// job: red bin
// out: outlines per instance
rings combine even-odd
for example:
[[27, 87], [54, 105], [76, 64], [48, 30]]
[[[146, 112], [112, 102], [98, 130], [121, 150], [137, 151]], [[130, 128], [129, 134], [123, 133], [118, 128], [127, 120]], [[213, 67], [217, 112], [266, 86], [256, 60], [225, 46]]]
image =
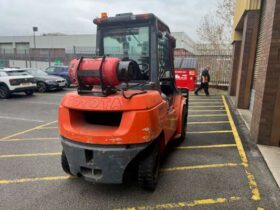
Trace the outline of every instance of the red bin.
[[188, 90], [190, 91], [194, 91], [196, 87], [197, 75], [197, 63], [195, 58], [176, 58], [175, 61], [175, 73], [176, 85], [178, 89]]

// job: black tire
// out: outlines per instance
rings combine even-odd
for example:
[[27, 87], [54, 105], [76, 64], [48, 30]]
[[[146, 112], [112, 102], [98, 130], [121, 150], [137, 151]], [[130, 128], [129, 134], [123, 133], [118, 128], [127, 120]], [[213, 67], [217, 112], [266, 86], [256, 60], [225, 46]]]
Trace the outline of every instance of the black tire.
[[186, 134], [187, 123], [188, 111], [188, 98], [186, 102], [186, 103], [183, 108], [182, 115], [182, 122], [181, 120], [182, 130], [181, 135], [178, 139], [174, 140], [177, 141], [175, 142], [179, 144], [181, 143], [185, 140]]
[[64, 172], [72, 176], [72, 173], [71, 175], [69, 164], [64, 151], [62, 151], [61, 158], [61, 165]]
[[32, 96], [34, 93], [34, 91], [32, 90], [27, 90], [29, 91], [25, 91], [25, 94], [28, 96]]
[[10, 91], [8, 87], [4, 86], [0, 86], [0, 98], [2, 99], [6, 99], [10, 97]]
[[42, 93], [46, 92], [47, 90], [47, 85], [43, 82], [38, 82], [37, 85], [37, 90]]
[[156, 187], [158, 180], [159, 175], [160, 159], [160, 155], [159, 144], [156, 143], [147, 151], [146, 152], [139, 161], [138, 166], [138, 183], [142, 188], [147, 190], [154, 191]]

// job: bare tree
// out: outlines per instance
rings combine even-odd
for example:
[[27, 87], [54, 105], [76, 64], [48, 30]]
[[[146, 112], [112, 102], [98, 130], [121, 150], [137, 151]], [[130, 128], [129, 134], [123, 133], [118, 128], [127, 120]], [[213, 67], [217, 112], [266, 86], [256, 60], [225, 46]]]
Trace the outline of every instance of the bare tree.
[[223, 49], [228, 48], [229, 44], [231, 40], [232, 29], [233, 23], [233, 19], [235, 7], [235, 0], [217, 0], [217, 9], [212, 13], [208, 14], [203, 17], [199, 26], [197, 30], [198, 34], [199, 35], [202, 42], [209, 44], [216, 50], [220, 50]]

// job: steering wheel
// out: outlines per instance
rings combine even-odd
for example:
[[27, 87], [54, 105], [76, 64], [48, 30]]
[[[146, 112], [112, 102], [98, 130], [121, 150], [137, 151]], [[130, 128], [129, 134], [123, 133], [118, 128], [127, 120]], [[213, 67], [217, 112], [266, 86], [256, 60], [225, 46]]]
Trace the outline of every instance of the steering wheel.
[[140, 69], [142, 74], [144, 74], [148, 73], [149, 69], [149, 64], [147, 63], [139, 63], [138, 66], [140, 67], [141, 65], [141, 68]]

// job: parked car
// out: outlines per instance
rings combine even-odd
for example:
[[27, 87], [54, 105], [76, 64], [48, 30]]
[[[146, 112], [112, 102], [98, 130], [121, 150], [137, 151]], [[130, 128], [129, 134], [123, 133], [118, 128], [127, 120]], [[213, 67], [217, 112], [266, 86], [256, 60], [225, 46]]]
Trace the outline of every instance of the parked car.
[[18, 92], [23, 92], [27, 95], [31, 95], [33, 94], [35, 89], [36, 89], [36, 85], [35, 78], [26, 71], [23, 69], [5, 68], [0, 70], [0, 98], [2, 99], [9, 98], [11, 94], [11, 93]]
[[71, 81], [68, 74], [68, 66], [51, 66], [47, 68], [46, 67], [45, 72], [50, 75], [54, 75], [62, 77], [66, 80], [66, 87], [70, 87], [71, 83]]
[[40, 92], [45, 92], [49, 90], [54, 90], [63, 89], [65, 86], [66, 88], [66, 80], [63, 78], [58, 76], [54, 76], [50, 75], [43, 71], [39, 69], [27, 69], [25, 70], [33, 76], [34, 76], [37, 86], [37, 90]]

